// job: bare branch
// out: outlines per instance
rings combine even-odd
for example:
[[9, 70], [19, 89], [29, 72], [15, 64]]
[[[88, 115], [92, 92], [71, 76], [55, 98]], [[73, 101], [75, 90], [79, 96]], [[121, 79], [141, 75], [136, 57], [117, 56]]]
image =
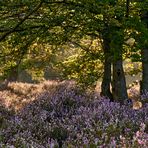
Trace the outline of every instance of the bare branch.
[[[30, 26], [26, 28], [18, 28], [13, 31], [14, 32], [19, 32], [28, 30], [33, 29], [42, 28], [46, 26], [44, 25], [39, 25], [35, 26]], [[2, 32], [8, 32], [12, 30], [8, 28], [3, 28], [5, 29], [0, 29], [0, 32], [4, 33]]]

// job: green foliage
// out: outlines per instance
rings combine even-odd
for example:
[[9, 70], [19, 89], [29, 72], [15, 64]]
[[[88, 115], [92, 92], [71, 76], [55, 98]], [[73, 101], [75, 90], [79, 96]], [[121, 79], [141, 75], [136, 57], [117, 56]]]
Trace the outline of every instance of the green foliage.
[[90, 53], [83, 52], [79, 55], [75, 55], [70, 57], [62, 63], [63, 71], [63, 76], [69, 79], [75, 79], [80, 84], [85, 87], [88, 86], [94, 85], [96, 81], [100, 78], [102, 74], [102, 70], [103, 66], [98, 56], [102, 56], [101, 55], [97, 55]]
[[[140, 61], [140, 50], [147, 45], [148, 32], [146, 27], [147, 21], [141, 21], [141, 15], [147, 13], [147, 0], [143, 2], [139, 1], [131, 1], [129, 16], [126, 18], [126, 1], [100, 0], [102, 1], [92, 0], [83, 0], [53, 1], [45, 0], [43, 1], [15, 0], [9, 1], [0, 1], [0, 45], [2, 50], [0, 50], [0, 61], [1, 65], [0, 74], [1, 79], [6, 79], [12, 72], [12, 68], [15, 67], [20, 72], [24, 70], [28, 71], [33, 77], [33, 79], [43, 78], [45, 70], [54, 67], [59, 73], [62, 69], [62, 75], [67, 78], [78, 80], [78, 82], [87, 86], [93, 85], [102, 75], [103, 63], [103, 53], [102, 42], [104, 34], [111, 39], [110, 48], [114, 60], [117, 60], [119, 56], [123, 55], [125, 59], [130, 58], [134, 61]], [[72, 49], [69, 44], [73, 42], [79, 43], [87, 36], [86, 42], [81, 43], [82, 47], [77, 48], [75, 45]], [[97, 44], [93, 45], [96, 49], [94, 50], [91, 43], [88, 45], [92, 38], [100, 41], [99, 45]], [[135, 42], [132, 46], [125, 43], [130, 38], [135, 39]], [[70, 53], [66, 56], [68, 50], [73, 52], [74, 47], [77, 54]], [[55, 66], [58, 62], [63, 64], [59, 64], [60, 68]], [[87, 48], [83, 48], [87, 43]], [[82, 50], [82, 52], [78, 51]], [[64, 51], [64, 53], [60, 52]]]

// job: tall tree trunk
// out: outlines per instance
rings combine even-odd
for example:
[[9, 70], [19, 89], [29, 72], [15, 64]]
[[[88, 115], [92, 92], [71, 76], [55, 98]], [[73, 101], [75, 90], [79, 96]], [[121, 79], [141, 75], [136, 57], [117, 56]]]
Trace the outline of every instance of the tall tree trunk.
[[141, 86], [140, 91], [141, 89], [141, 93], [142, 95], [143, 91], [148, 91], [148, 48], [143, 48], [141, 53], [142, 59], [142, 77]]
[[112, 88], [112, 92], [114, 100], [120, 102], [120, 103], [124, 103], [125, 100], [128, 99], [126, 84], [125, 76], [123, 68], [123, 57], [122, 59], [123, 47], [122, 47], [124, 40], [124, 32], [123, 28], [117, 26], [113, 26], [111, 30], [111, 35], [113, 39], [111, 43], [111, 47], [113, 55], [113, 73]]
[[122, 63], [123, 65], [122, 59], [119, 60], [113, 63], [113, 81], [112, 86], [113, 98], [117, 101], [122, 102], [126, 99], [128, 98], [126, 87], [125, 75], [124, 74], [123, 67]]
[[[143, 46], [143, 47], [141, 51], [142, 63], [142, 80], [140, 86], [140, 91], [142, 95], [144, 93], [144, 91], [148, 91], [148, 42], [145, 40], [147, 40], [146, 38], [143, 42], [142, 40]], [[143, 13], [141, 17], [142, 22], [145, 24], [146, 28], [147, 31], [148, 29], [148, 12], [143, 12]], [[145, 31], [144, 33], [146, 33]]]
[[110, 45], [110, 40], [107, 36], [103, 36], [103, 44], [104, 58], [105, 58], [104, 63], [104, 71], [103, 78], [101, 86], [101, 95], [104, 96], [108, 97], [111, 101], [113, 101], [113, 97], [111, 91], [110, 92], [111, 77], [111, 60]]

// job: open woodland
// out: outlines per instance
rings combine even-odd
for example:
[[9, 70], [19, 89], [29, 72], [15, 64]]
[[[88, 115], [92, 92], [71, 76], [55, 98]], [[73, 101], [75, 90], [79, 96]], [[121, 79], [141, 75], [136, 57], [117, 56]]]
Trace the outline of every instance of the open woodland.
[[148, 0], [0, 0], [0, 148], [148, 148]]

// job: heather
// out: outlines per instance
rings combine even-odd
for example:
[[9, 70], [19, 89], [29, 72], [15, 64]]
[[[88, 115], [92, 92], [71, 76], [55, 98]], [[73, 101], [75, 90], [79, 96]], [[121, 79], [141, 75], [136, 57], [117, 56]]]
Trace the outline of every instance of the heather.
[[[56, 81], [46, 81], [40, 84], [14, 83], [9, 84], [8, 89], [0, 92], [0, 147], [9, 148], [9, 147], [14, 148], [43, 148], [66, 147], [74, 148], [77, 147], [91, 147], [93, 148], [98, 147], [102, 148], [111, 147], [129, 147], [146, 148], [148, 145], [148, 126], [148, 105], [146, 101], [140, 109], [132, 109], [132, 103], [127, 100], [124, 105], [116, 102], [110, 102], [110, 100], [104, 97], [100, 97], [97, 93], [90, 90], [83, 90], [72, 81], [64, 81], [60, 82]], [[146, 100], [147, 95], [146, 91], [140, 99]], [[133, 98], [138, 96], [137, 94], [133, 94]]]

